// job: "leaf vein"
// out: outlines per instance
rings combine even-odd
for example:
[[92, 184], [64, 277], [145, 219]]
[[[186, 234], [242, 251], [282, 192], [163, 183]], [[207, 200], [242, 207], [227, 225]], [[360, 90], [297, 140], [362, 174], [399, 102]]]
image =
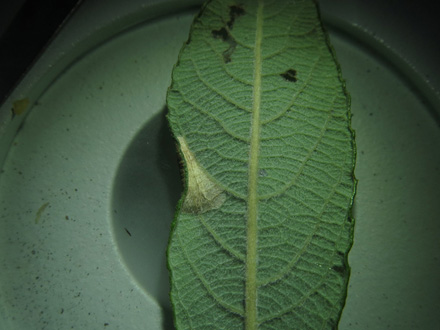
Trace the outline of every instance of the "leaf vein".
[[[296, 256], [292, 259], [290, 263], [283, 268], [279, 273], [274, 275], [263, 281], [259, 282], [259, 286], [264, 286], [277, 281], [286, 276], [292, 268], [300, 258], [302, 254], [306, 251], [318, 229], [322, 224], [322, 222], [317, 222], [314, 227], [314, 229], [307, 239], [306, 239], [303, 247]], [[328, 203], [331, 201], [331, 197], [336, 193], [337, 189], [336, 189], [340, 182], [342, 176], [342, 172], [341, 170], [339, 180], [333, 186], [332, 192], [330, 194], [324, 201], [324, 202], [317, 218], [321, 219], [324, 212]]]
[[216, 302], [228, 311], [234, 314], [236, 314], [242, 317], [243, 317], [243, 311], [240, 309], [225, 302], [219, 297], [215, 294], [215, 292], [211, 289], [209, 284], [208, 282], [204, 277], [198, 270], [191, 259], [189, 257], [184, 244], [182, 242], [179, 235], [177, 238], [184, 254], [184, 256], [191, 268], [196, 277], [200, 281], [207, 292]]
[[199, 215], [199, 220], [204, 227], [209, 233], [214, 240], [215, 241], [226, 251], [232, 256], [239, 260], [239, 261], [243, 262], [245, 261], [245, 257], [241, 252], [237, 251], [227, 244], [213, 229], [204, 219], [203, 217]]

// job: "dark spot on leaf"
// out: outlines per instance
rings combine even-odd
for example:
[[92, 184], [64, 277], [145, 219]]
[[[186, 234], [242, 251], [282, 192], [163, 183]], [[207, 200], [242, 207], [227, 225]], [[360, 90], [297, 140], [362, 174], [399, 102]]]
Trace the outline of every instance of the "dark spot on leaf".
[[288, 81], [292, 82], [296, 82], [297, 80], [296, 74], [297, 74], [296, 70], [292, 69], [290, 69], [285, 72], [279, 75], [283, 78]]
[[231, 62], [231, 57], [235, 49], [235, 44], [234, 46], [230, 46], [228, 49], [223, 52], [223, 58], [225, 63], [227, 63]]
[[328, 322], [328, 323], [332, 330], [337, 330], [338, 328], [338, 321], [333, 319], [330, 319]]
[[223, 40], [222, 41], [229, 43], [229, 47], [222, 53], [224, 62], [227, 63], [231, 62], [231, 57], [237, 45], [235, 41], [230, 35], [228, 31], [224, 26], [223, 28], [222, 28], [218, 30], [213, 30], [211, 31], [214, 38], [218, 38]]
[[345, 274], [346, 270], [346, 269], [345, 265], [335, 265], [331, 268], [335, 271], [341, 274], [341, 275]]
[[226, 41], [231, 38], [230, 37], [228, 32], [225, 27], [222, 28], [218, 30], [212, 30], [212, 33], [213, 37], [223, 39], [221, 40]]
[[231, 37], [230, 30], [232, 29], [237, 17], [241, 16], [245, 14], [245, 10], [239, 5], [233, 5], [229, 7], [229, 20], [226, 25], [216, 30], [212, 30], [211, 33], [213, 37], [221, 40], [228, 43], [229, 47], [223, 52], [223, 59], [225, 63], [231, 62], [231, 57], [234, 52], [237, 45], [236, 41]]
[[127, 228], [124, 227], [125, 230], [127, 234], [131, 237], [132, 235]]
[[230, 13], [229, 11], [230, 20], [227, 22], [227, 26], [231, 29], [232, 29], [236, 18], [245, 14], [245, 12], [244, 8], [238, 5], [234, 5], [230, 6]]

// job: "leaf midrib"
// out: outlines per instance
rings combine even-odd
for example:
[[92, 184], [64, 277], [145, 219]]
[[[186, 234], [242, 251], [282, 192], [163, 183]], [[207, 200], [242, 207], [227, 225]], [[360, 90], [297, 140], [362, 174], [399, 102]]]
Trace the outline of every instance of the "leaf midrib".
[[246, 255], [245, 301], [245, 330], [256, 330], [258, 325], [257, 318], [257, 235], [258, 197], [257, 189], [258, 171], [258, 164], [260, 141], [260, 122], [261, 100], [261, 76], [262, 68], [261, 47], [263, 31], [263, 1], [259, 0], [258, 5], [256, 19], [256, 29], [254, 55], [254, 78], [253, 99], [251, 129], [251, 135], [249, 161], [248, 192], [248, 199], [247, 203], [248, 207], [247, 214]]

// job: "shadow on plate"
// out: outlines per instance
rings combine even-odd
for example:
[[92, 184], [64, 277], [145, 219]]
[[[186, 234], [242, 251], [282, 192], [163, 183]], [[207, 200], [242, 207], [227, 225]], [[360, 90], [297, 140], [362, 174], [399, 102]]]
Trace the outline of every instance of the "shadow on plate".
[[173, 329], [171, 308], [169, 298], [169, 277], [166, 262], [166, 251], [171, 223], [173, 219], [175, 208], [182, 191], [181, 179], [175, 143], [171, 136], [165, 116], [168, 109], [164, 108], [161, 112], [153, 117], [139, 132], [131, 142], [122, 158], [114, 181], [112, 203], [112, 217], [114, 234], [118, 249], [126, 265], [128, 270], [144, 290], [156, 300], [163, 308], [164, 329]]

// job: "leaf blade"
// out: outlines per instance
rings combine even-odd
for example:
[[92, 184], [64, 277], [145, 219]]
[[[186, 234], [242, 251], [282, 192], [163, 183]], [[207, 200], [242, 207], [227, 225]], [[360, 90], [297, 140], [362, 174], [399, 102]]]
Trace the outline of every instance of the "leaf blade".
[[[316, 329], [329, 328], [336, 324], [344, 302], [349, 270], [346, 258], [353, 237], [350, 210], [354, 193], [354, 148], [348, 107], [349, 103], [339, 71], [317, 17], [315, 5], [308, 0], [294, 3], [257, 1], [211, 1], [194, 22], [189, 41], [182, 51], [173, 73], [173, 82], [168, 94], [169, 117], [170, 125], [177, 139], [184, 142], [208, 180], [226, 195], [221, 206], [188, 215], [183, 208], [177, 213], [168, 252], [172, 283], [171, 293], [178, 328], [274, 329], [295, 327]], [[186, 182], [194, 177], [187, 162]], [[193, 191], [186, 191], [185, 198], [194, 198]]]

